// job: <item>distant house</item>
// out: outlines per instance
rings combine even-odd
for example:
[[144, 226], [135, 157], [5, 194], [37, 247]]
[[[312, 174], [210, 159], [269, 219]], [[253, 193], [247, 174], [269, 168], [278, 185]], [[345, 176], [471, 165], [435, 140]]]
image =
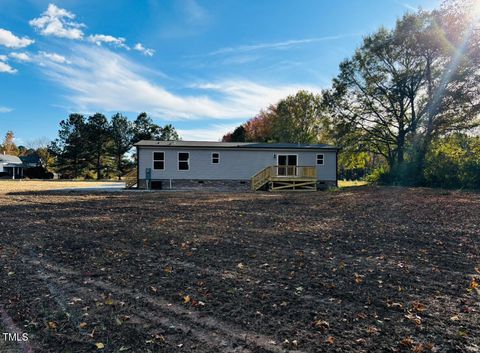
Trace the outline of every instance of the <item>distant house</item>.
[[24, 166], [24, 168], [33, 168], [42, 167], [42, 165], [41, 160], [39, 156], [35, 154], [30, 154], [26, 156], [21, 156], [19, 157], [22, 162]]
[[19, 157], [10, 155], [0, 154], [0, 176], [7, 177], [14, 179], [23, 177], [23, 172], [24, 166], [22, 162]]
[[149, 189], [176, 189], [202, 185], [214, 187], [231, 187], [250, 188], [254, 190], [268, 189], [273, 190], [314, 190], [337, 185], [337, 155], [338, 149], [334, 146], [322, 144], [256, 143], [240, 143], [189, 141], [152, 141], [144, 140], [135, 144], [137, 151], [137, 169], [136, 184], [138, 188]]

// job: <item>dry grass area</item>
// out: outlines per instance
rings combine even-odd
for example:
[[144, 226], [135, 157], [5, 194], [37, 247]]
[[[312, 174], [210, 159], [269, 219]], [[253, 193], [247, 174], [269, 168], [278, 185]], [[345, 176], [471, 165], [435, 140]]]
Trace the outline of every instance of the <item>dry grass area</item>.
[[479, 352], [480, 345], [480, 195], [424, 189], [367, 187], [312, 193], [190, 193], [125, 192], [111, 193], [67, 192], [17, 192], [0, 194], [0, 332], [19, 331], [30, 335], [27, 342], [5, 344], [0, 336], [0, 352], [72, 353], [77, 352], [222, 352], [226, 353], [339, 352]]
[[364, 181], [354, 180], [356, 181], [344, 180], [339, 180], [338, 182], [338, 186], [342, 188], [350, 187], [363, 186], [369, 185], [368, 184], [368, 182]]
[[95, 188], [118, 184], [116, 182], [108, 181], [86, 181], [42, 180], [22, 180], [0, 179], [0, 193], [18, 192], [37, 191], [55, 190], [62, 189], [72, 189]]

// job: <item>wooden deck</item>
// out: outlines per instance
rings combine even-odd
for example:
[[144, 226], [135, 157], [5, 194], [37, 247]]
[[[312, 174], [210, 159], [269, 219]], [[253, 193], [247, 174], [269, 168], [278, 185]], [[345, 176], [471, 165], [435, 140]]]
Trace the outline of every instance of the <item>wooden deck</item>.
[[313, 166], [269, 166], [262, 170], [252, 177], [251, 182], [251, 187], [253, 191], [263, 190], [276, 191], [316, 191], [317, 187], [316, 168]]

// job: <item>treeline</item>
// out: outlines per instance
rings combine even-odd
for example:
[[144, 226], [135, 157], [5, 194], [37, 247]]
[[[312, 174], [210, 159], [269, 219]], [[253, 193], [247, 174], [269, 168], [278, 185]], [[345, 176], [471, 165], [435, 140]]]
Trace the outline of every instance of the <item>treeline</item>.
[[345, 177], [362, 177], [394, 184], [480, 188], [480, 157], [475, 130], [480, 124], [480, 34], [477, 14], [478, 2], [474, 0], [447, 0], [437, 10], [409, 13], [399, 19], [393, 29], [382, 28], [365, 38], [352, 57], [342, 62], [330, 88], [317, 95], [302, 91], [278, 102], [222, 138], [226, 141], [260, 141], [275, 142], [332, 143], [342, 148], [339, 164], [340, 170]]
[[60, 122], [60, 128], [58, 132], [58, 138], [49, 145], [48, 150], [54, 155], [53, 169], [63, 178], [110, 178], [115, 176], [119, 178], [134, 166], [133, 158], [129, 154], [134, 143], [144, 139], [153, 140], [179, 140], [178, 134], [173, 126], [169, 124], [162, 127], [154, 123], [146, 113], [142, 113], [132, 122], [125, 116], [119, 113], [113, 115], [109, 121], [104, 114], [97, 113], [87, 117], [80, 114], [71, 114], [67, 119]]

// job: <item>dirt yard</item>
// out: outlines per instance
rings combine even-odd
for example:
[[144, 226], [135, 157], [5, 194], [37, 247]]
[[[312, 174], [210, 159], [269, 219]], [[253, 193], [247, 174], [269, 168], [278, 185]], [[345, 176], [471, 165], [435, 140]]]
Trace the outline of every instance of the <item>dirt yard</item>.
[[376, 352], [479, 352], [480, 342], [480, 194], [397, 188], [360, 187], [328, 192], [296, 194], [121, 192], [114, 193], [58, 192], [0, 192], [0, 332], [28, 333], [28, 340], [8, 342], [0, 335], [0, 352]]

